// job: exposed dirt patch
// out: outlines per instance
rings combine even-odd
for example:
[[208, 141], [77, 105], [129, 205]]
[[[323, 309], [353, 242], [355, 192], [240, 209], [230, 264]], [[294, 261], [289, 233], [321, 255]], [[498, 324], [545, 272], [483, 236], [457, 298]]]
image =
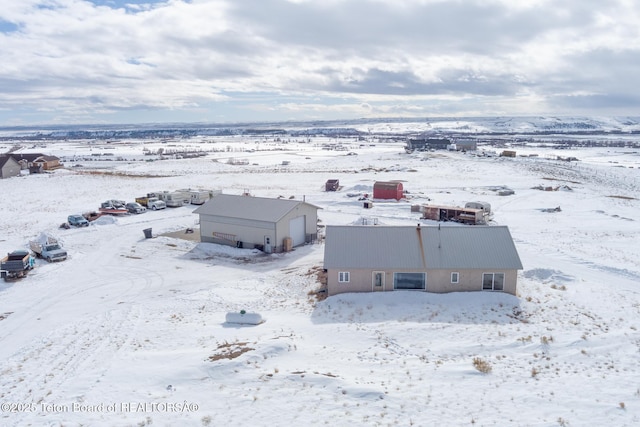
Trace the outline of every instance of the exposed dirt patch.
[[636, 200], [636, 198], [628, 196], [614, 195], [610, 195], [606, 197], [613, 198], [615, 198], [627, 200]]
[[544, 177], [541, 179], [547, 180], [558, 181], [567, 182], [575, 184], [581, 184], [581, 182], [564, 179], [555, 178], [551, 177]]
[[199, 228], [188, 228], [186, 229], [180, 230], [161, 234], [161, 236], [186, 240], [196, 242], [200, 242], [200, 232]]
[[310, 268], [305, 275], [308, 276], [315, 275], [319, 286], [315, 289], [308, 292], [308, 295], [315, 297], [317, 301], [321, 301], [327, 298], [327, 274], [321, 266], [315, 266]]
[[100, 175], [115, 176], [127, 178], [159, 178], [172, 177], [173, 175], [147, 174], [136, 174], [128, 172], [116, 171], [92, 170], [73, 170], [76, 174], [87, 175]]
[[216, 352], [207, 359], [210, 361], [216, 361], [224, 359], [234, 359], [238, 357], [247, 352], [254, 350], [254, 348], [248, 347], [246, 342], [242, 342], [226, 343], [226, 342], [217, 346]]

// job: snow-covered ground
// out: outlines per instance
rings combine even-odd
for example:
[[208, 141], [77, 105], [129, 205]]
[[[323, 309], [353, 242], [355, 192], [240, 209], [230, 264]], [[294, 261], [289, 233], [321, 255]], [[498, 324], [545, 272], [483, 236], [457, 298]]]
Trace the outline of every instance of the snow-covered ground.
[[[27, 279], [0, 284], [0, 425], [97, 426], [256, 425], [264, 426], [329, 425], [631, 426], [640, 424], [640, 201], [640, 154], [636, 150], [595, 148], [561, 152], [582, 160], [574, 163], [550, 160], [556, 154], [542, 147], [525, 150], [539, 157], [498, 158], [448, 152], [404, 154], [402, 144], [316, 138], [281, 141], [237, 137], [176, 142], [208, 153], [204, 158], [155, 160], [142, 150], [169, 149], [168, 144], [124, 141], [99, 144], [56, 142], [24, 149], [62, 156], [67, 167], [54, 173], [0, 180], [0, 252], [24, 248], [43, 231], [60, 239], [69, 253], [69, 260], [51, 265], [40, 260]], [[290, 253], [266, 255], [255, 251], [193, 242], [183, 230], [197, 226], [194, 205], [116, 218], [102, 218], [83, 229], [59, 229], [69, 214], [95, 210], [104, 199], [131, 200], [148, 192], [186, 188], [211, 188], [232, 194], [305, 199], [320, 207], [321, 224], [431, 224], [410, 211], [411, 204], [428, 203], [459, 205], [476, 200], [492, 203], [495, 223], [509, 226], [525, 268], [519, 276], [517, 297], [500, 293], [455, 293], [443, 295], [413, 292], [338, 295], [323, 300], [315, 297], [325, 247], [320, 243], [300, 247]], [[400, 202], [375, 200], [373, 209], [365, 209], [354, 194], [371, 192], [375, 180], [402, 180], [409, 198]], [[267, 321], [255, 327], [225, 324], [225, 314], [242, 310], [259, 313]], [[327, 179], [340, 179], [339, 192], [323, 191]], [[474, 367], [474, 358], [492, 369], [484, 374]], [[325, 143], [344, 145], [345, 151], [322, 149]], [[496, 188], [513, 188], [512, 196], [498, 196]], [[151, 227], [155, 237], [147, 240], [142, 231]], [[245, 165], [231, 165], [229, 159], [247, 160]]]

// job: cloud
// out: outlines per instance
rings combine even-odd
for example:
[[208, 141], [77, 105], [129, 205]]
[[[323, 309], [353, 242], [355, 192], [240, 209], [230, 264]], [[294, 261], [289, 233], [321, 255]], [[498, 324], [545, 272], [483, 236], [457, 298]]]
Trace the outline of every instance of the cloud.
[[[282, 108], [283, 114], [305, 115], [304, 106], [325, 118], [358, 117], [392, 110], [414, 114], [465, 114], [475, 112], [511, 111], [524, 100], [529, 114], [566, 113], [575, 108], [581, 112], [624, 108], [628, 115], [639, 113], [622, 100], [640, 97], [638, 65], [640, 5], [626, 0], [548, 1], [467, 0], [336, 0], [318, 1], [256, 0], [234, 1], [213, 0], [128, 2], [113, 0], [27, 0], [10, 3], [0, 11], [0, 123], [18, 120], [27, 111], [56, 112], [58, 117], [76, 118], [79, 110], [87, 120], [111, 120], [106, 114], [128, 109], [132, 121], [153, 117], [153, 112], [174, 112], [185, 118], [191, 110], [201, 120], [208, 109], [212, 118], [221, 116], [222, 103], [233, 102], [231, 121], [257, 120], [255, 105], [290, 106], [292, 97], [301, 108]], [[47, 121], [52, 115], [30, 113], [26, 119]], [[240, 94], [261, 100], [250, 104]], [[271, 108], [268, 118], [278, 113]]]

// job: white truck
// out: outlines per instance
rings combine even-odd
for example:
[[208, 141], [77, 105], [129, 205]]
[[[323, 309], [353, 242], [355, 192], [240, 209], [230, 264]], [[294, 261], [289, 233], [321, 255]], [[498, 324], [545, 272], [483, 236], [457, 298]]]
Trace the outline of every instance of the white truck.
[[67, 259], [67, 251], [63, 249], [58, 240], [50, 236], [41, 235], [39, 239], [30, 241], [30, 248], [36, 255], [36, 257], [42, 258], [49, 262], [63, 261]]
[[165, 209], [167, 205], [166, 203], [158, 198], [156, 193], [148, 193], [147, 196], [136, 197], [135, 201], [146, 207], [148, 209], [154, 210]]

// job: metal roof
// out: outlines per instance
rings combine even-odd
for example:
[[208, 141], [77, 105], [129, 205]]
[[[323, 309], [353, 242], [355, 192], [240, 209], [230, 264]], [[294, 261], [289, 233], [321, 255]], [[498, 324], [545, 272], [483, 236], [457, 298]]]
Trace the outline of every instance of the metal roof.
[[316, 206], [304, 201], [297, 200], [265, 198], [249, 196], [231, 195], [220, 194], [215, 196], [194, 211], [197, 214], [237, 218], [270, 222], [277, 222], [288, 213], [299, 205], [304, 204], [320, 209]]
[[405, 269], [523, 269], [522, 264], [507, 226], [444, 226], [327, 226], [326, 230], [324, 264], [324, 268]]

